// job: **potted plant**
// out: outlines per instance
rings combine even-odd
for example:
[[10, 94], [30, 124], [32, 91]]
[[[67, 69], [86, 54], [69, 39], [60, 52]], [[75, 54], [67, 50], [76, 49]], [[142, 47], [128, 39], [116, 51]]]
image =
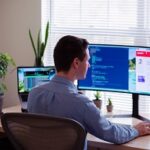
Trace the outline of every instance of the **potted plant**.
[[101, 109], [102, 105], [101, 95], [100, 91], [96, 91], [96, 93], [94, 93], [94, 95], [95, 99], [93, 101], [96, 106]]
[[[46, 46], [48, 38], [49, 32], [49, 22], [47, 22], [45, 33], [45, 38], [44, 42], [42, 42], [41, 35], [41, 30], [39, 30], [37, 39], [37, 43], [36, 44], [34, 43], [32, 35], [30, 29], [29, 30], [29, 35], [31, 42], [34, 52], [35, 56], [35, 66], [43, 66], [43, 59], [42, 61], [44, 53]], [[35, 46], [36, 45], [38, 46]]]
[[107, 108], [107, 112], [112, 112], [113, 110], [113, 106], [111, 98], [108, 98], [108, 105], [106, 106]]
[[8, 66], [13, 65], [11, 66], [15, 66], [15, 63], [11, 56], [6, 53], [1, 53], [0, 51], [0, 113], [2, 113], [2, 108], [3, 100], [4, 92], [5, 92], [7, 88], [5, 84], [4, 85], [4, 80], [8, 70]]

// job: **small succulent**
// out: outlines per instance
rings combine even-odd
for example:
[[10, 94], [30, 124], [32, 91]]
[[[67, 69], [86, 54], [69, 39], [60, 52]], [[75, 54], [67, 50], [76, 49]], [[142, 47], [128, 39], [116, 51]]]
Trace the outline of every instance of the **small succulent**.
[[96, 93], [94, 95], [96, 100], [100, 100], [101, 96], [101, 95], [100, 91], [96, 91]]
[[108, 104], [109, 106], [112, 105], [112, 101], [111, 98], [108, 98]]

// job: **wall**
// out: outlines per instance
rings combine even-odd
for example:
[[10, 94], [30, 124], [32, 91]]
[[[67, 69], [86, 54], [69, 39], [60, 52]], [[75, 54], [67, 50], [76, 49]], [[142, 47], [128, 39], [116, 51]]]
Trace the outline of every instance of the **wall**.
[[[41, 1], [39, 0], [0, 0], [0, 51], [9, 53], [14, 59], [16, 63], [17, 66], [32, 66], [34, 63], [34, 55], [32, 47], [30, 41], [28, 31], [30, 27], [34, 37], [35, 36], [36, 37], [41, 25]], [[4, 107], [9, 106], [11, 106], [15, 105], [19, 103], [19, 99], [17, 93], [17, 85], [16, 72], [16, 68], [14, 71], [9, 73], [5, 79], [8, 90], [5, 94], [4, 105]]]

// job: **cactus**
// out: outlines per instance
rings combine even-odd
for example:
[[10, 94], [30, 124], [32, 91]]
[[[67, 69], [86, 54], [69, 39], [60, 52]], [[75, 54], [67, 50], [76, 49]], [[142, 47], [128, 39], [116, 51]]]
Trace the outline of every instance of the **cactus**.
[[100, 91], [96, 91], [96, 93], [94, 95], [96, 100], [100, 100], [101, 96], [101, 95]]
[[112, 101], [111, 98], [108, 98], [108, 104], [109, 106], [112, 105]]

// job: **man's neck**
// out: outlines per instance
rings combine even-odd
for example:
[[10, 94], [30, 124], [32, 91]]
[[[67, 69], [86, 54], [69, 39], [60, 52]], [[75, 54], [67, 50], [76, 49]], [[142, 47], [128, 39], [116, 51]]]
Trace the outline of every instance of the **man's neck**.
[[64, 72], [60, 71], [62, 72], [57, 72], [57, 75], [61, 77], [65, 78], [73, 82], [73, 84], [76, 79], [75, 78], [71, 73], [67, 72]]

